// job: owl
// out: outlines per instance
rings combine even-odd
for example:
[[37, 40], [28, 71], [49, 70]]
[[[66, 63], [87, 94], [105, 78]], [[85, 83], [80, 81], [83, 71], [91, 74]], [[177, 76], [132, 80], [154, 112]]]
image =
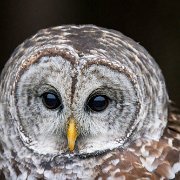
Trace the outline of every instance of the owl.
[[165, 82], [160, 69], [154, 60], [143, 47], [131, 39], [116, 31], [98, 27], [93, 25], [66, 25], [41, 30], [36, 34], [17, 47], [5, 66], [1, 74], [0, 83], [0, 179], [26, 180], [43, 179], [119, 179], [123, 180], [134, 179], [180, 179], [180, 115], [179, 111], [168, 98]]

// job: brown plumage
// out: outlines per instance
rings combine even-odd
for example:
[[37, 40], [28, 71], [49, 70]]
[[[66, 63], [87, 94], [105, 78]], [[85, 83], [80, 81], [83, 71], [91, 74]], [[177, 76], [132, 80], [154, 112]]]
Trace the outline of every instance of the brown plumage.
[[15, 50], [1, 74], [0, 87], [0, 179], [73, 179], [120, 179], [124, 180], [133, 179], [180, 179], [180, 112], [173, 103], [169, 101], [163, 76], [159, 67], [154, 60], [144, 48], [131, 39], [116, 31], [89, 25], [78, 26], [68, 25], [41, 30], [23, 43]]

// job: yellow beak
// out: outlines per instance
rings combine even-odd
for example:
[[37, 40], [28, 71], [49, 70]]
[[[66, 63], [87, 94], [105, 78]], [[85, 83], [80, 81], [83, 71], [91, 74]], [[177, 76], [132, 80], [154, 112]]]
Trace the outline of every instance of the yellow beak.
[[71, 152], [74, 150], [75, 144], [78, 134], [76, 122], [74, 118], [75, 117], [70, 117], [68, 121], [67, 134], [68, 143], [68, 147]]

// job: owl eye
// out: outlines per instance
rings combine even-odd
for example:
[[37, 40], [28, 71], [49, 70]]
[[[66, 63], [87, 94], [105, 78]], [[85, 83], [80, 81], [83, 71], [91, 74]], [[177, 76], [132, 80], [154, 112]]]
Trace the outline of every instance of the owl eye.
[[89, 99], [87, 104], [88, 108], [89, 108], [94, 111], [98, 112], [102, 111], [106, 109], [109, 103], [109, 98], [107, 96], [103, 95], [96, 95], [94, 96]]
[[42, 94], [42, 101], [46, 108], [47, 107], [49, 109], [57, 109], [59, 107], [63, 108], [62, 107], [62, 103], [57, 94], [50, 92], [46, 92]]

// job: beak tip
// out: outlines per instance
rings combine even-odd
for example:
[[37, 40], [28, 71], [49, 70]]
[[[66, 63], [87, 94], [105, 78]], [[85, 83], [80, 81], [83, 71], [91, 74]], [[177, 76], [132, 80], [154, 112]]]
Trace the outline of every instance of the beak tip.
[[73, 152], [74, 150], [74, 145], [69, 144], [68, 147], [70, 152]]

